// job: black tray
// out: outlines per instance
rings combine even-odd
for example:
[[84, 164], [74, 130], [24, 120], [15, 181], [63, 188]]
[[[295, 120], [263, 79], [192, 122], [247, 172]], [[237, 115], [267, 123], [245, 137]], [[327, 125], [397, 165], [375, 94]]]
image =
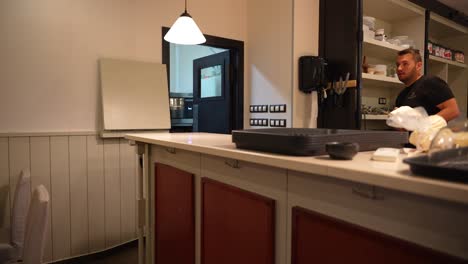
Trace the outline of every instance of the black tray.
[[431, 156], [427, 155], [420, 156], [404, 159], [403, 162], [409, 164], [412, 173], [417, 175], [440, 179], [465, 183], [468, 183], [468, 146], [463, 148], [453, 149], [439, 151], [431, 154]]
[[266, 129], [258, 129], [236, 130], [232, 131], [232, 140], [236, 145], [237, 148], [256, 150], [298, 156], [310, 156], [326, 154], [325, 144], [329, 142], [354, 142], [359, 144], [360, 151], [365, 151], [374, 150], [380, 147], [392, 147], [399, 148], [408, 142], [408, 133], [397, 131], [375, 131], [357, 130], [335, 129], [328, 129], [320, 128], [316, 129], [308, 128], [268, 128]]

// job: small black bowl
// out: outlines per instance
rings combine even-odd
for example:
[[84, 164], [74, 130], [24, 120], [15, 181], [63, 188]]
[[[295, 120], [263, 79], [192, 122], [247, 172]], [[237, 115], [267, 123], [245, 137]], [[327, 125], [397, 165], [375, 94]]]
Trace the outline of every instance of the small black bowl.
[[358, 143], [346, 142], [328, 142], [330, 143], [326, 143], [326, 151], [332, 159], [347, 160], [352, 160], [359, 150], [359, 146]]

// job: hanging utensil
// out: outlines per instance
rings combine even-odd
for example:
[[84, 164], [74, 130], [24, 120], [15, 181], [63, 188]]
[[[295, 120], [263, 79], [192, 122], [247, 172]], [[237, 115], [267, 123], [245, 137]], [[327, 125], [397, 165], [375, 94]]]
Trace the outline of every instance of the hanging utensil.
[[347, 72], [344, 83], [342, 90], [342, 93], [340, 94], [344, 94], [346, 92], [347, 86], [349, 80], [350, 74], [351, 73]]

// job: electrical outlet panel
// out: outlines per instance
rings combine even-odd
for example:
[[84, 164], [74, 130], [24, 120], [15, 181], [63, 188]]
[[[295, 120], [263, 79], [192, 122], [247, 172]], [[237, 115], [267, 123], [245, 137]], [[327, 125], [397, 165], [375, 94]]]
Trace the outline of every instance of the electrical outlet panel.
[[268, 112], [268, 105], [250, 105], [250, 112], [253, 113], [264, 113]]
[[387, 99], [385, 98], [379, 97], [378, 99], [378, 103], [384, 105], [387, 103]]
[[266, 118], [251, 118], [250, 121], [250, 126], [268, 126], [268, 119]]
[[270, 119], [270, 127], [286, 127], [286, 119]]
[[270, 113], [282, 113], [286, 112], [286, 104], [278, 104], [276, 105], [270, 105], [269, 108]]

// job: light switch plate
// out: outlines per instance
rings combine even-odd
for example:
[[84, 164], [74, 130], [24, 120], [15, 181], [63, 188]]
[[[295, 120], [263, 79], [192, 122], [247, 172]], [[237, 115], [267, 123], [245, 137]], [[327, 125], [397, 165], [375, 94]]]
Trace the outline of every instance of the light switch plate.
[[268, 105], [250, 105], [250, 108], [249, 106], [250, 113], [267, 113], [268, 111]]
[[269, 108], [270, 113], [285, 113], [287, 109], [286, 106], [286, 104], [278, 104], [274, 105], [270, 105]]
[[287, 122], [286, 119], [270, 119], [270, 127], [286, 127]]
[[250, 126], [258, 126], [267, 127], [269, 122], [267, 118], [251, 118], [250, 121]]

